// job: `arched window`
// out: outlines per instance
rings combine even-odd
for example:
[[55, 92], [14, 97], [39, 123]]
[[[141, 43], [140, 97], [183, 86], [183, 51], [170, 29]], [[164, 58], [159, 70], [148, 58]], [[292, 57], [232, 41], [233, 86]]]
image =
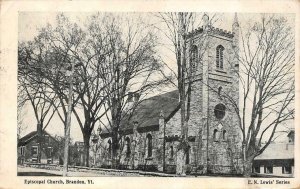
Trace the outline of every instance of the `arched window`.
[[218, 134], [218, 130], [216, 129], [214, 129], [213, 134], [213, 139], [214, 141], [218, 141], [218, 137], [219, 139]]
[[190, 164], [190, 146], [188, 146], [186, 153], [186, 159], [185, 164]]
[[112, 147], [111, 140], [108, 140], [108, 151], [109, 159], [111, 157]]
[[147, 155], [148, 157], [152, 157], [152, 138], [151, 134], [148, 134], [147, 137]]
[[214, 109], [214, 113], [216, 118], [219, 119], [223, 119], [225, 115], [226, 108], [225, 105], [220, 103], [221, 104], [217, 104]]
[[220, 69], [223, 69], [223, 55], [224, 47], [222, 45], [218, 45], [216, 49], [216, 67]]
[[223, 140], [226, 140], [227, 139], [227, 135], [226, 130], [223, 130]]
[[126, 144], [126, 157], [129, 158], [131, 154], [130, 142], [130, 138], [128, 137], [127, 136], [125, 140]]
[[220, 97], [222, 89], [221, 85], [218, 89], [218, 94]]
[[174, 151], [173, 146], [170, 146], [170, 158], [173, 158], [174, 155]]
[[197, 45], [196, 47], [195, 45], [191, 47], [190, 56], [190, 61], [191, 71], [195, 71], [196, 69], [196, 67], [198, 59], [198, 50]]

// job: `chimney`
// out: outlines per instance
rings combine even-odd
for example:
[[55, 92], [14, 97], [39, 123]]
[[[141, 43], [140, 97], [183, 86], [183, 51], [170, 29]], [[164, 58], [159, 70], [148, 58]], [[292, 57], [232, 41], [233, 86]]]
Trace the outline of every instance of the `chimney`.
[[40, 122], [38, 122], [37, 125], [37, 134], [38, 136], [42, 136], [42, 126]]

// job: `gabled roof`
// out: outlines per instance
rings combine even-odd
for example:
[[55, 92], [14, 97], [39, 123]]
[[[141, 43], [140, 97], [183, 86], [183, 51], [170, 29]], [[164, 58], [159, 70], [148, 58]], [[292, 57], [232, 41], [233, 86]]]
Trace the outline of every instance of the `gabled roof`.
[[294, 159], [294, 146], [293, 144], [281, 143], [272, 143], [264, 150], [265, 151], [254, 159], [257, 160], [262, 160], [279, 159]]
[[[31, 132], [19, 139], [18, 143], [18, 147], [21, 146], [23, 146], [27, 144], [34, 139], [35, 139], [35, 138], [37, 135], [37, 131], [33, 131]], [[48, 132], [44, 131], [42, 131], [43, 133], [41, 134], [46, 135], [48, 135], [56, 141], [56, 139], [51, 136]]]
[[[159, 119], [161, 111], [164, 113], [164, 117], [166, 122], [178, 111], [179, 107], [179, 95], [178, 90], [174, 90], [160, 95], [154, 96], [150, 98], [144, 100], [138, 104], [134, 111], [129, 115], [125, 115], [120, 127], [120, 131], [127, 133], [132, 133], [134, 124], [136, 121], [138, 124], [138, 130], [148, 129], [152, 130], [159, 127], [157, 127], [159, 124]], [[100, 136], [104, 137], [109, 133], [108, 131], [103, 131]]]

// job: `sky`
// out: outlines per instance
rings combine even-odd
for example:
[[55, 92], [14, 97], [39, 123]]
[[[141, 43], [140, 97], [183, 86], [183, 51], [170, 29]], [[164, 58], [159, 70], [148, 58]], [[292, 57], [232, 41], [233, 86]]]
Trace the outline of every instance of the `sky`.
[[[19, 26], [18, 38], [19, 42], [24, 41], [29, 41], [33, 39], [37, 34], [40, 28], [44, 27], [48, 23], [55, 26], [55, 18], [57, 14], [56, 12], [19, 12], [19, 19], [18, 28]], [[27, 104], [23, 110], [23, 124], [27, 126], [21, 135], [22, 136], [36, 129], [36, 121], [30, 104]], [[231, 32], [231, 26], [233, 22], [234, 13], [219, 13], [215, 15], [214, 19], [216, 19], [214, 26]], [[50, 134], [63, 136], [63, 124], [59, 119], [57, 115], [55, 115], [50, 124], [46, 129]], [[168, 63], [168, 66], [175, 70], [176, 68], [175, 55], [167, 48], [162, 46], [158, 53], [163, 57], [164, 61]], [[70, 20], [75, 22], [79, 25], [84, 25], [86, 17], [91, 15], [95, 13], [91, 13], [69, 12], [64, 14], [71, 19]], [[71, 138], [75, 141], [83, 141], [82, 134], [79, 125], [78, 125], [75, 117], [72, 117], [71, 130]], [[255, 14], [239, 14], [239, 20], [242, 24], [247, 20], [253, 20], [257, 19], [259, 15]], [[149, 22], [158, 24], [158, 27], [161, 27], [155, 18], [150, 16], [142, 14]], [[171, 43], [161, 34], [161, 42], [167, 44]], [[166, 92], [171, 89], [167, 89], [160, 92]], [[208, 15], [214, 15], [212, 12]], [[200, 25], [202, 20], [199, 20]], [[98, 128], [96, 125], [96, 129]]]

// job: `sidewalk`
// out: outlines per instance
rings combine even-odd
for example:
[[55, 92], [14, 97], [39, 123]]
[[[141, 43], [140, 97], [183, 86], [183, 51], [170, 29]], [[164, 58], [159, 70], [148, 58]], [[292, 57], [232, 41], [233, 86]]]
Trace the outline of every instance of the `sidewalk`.
[[[33, 175], [36, 176], [62, 176], [62, 171], [56, 170], [41, 169], [37, 168], [27, 167], [17, 167], [18, 175], [27, 176]], [[100, 173], [92, 172], [68, 172], [68, 176], [75, 177], [85, 177], [102, 176], [108, 176], [110, 175], [105, 175]]]

